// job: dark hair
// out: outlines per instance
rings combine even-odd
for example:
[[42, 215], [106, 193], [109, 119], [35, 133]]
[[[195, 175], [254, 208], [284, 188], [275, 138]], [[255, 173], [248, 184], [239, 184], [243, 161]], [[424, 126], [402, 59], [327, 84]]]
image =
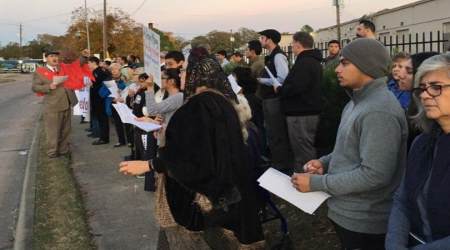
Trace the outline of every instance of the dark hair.
[[239, 52], [237, 51], [233, 53], [233, 57], [234, 56], [242, 57], [243, 55]]
[[120, 56], [121, 59], [125, 62], [127, 62], [127, 57], [125, 56]]
[[179, 74], [180, 76], [180, 70], [178, 69], [166, 69], [163, 74], [167, 76], [167, 80], [173, 80], [175, 84], [175, 85], [179, 90], [181, 87], [181, 80]]
[[338, 44], [339, 48], [341, 48], [341, 45], [339, 41], [337, 40], [332, 40], [328, 42], [328, 46], [330, 46], [332, 44]]
[[256, 40], [252, 40], [248, 42], [248, 48], [249, 50], [253, 50], [254, 51], [256, 55], [260, 55], [262, 52], [262, 47], [260, 41]]
[[128, 62], [129, 64], [133, 64], [136, 63], [136, 59], [137, 59], [135, 55], [131, 54], [128, 56], [130, 59]]
[[401, 60], [407, 60], [411, 59], [411, 57], [408, 53], [404, 52], [400, 52], [396, 54], [392, 59], [393, 63], [394, 62]]
[[147, 80], [149, 77], [147, 73], [142, 73], [138, 76], [138, 80], [139, 79]]
[[308, 33], [306, 32], [298, 32], [293, 35], [293, 40], [300, 43], [304, 48], [308, 48], [308, 49], [313, 47], [314, 45], [314, 40], [312, 36]]
[[104, 61], [105, 65], [109, 66], [113, 63], [111, 61], [107, 60], [108, 61]]
[[377, 31], [376, 30], [375, 24], [371, 21], [366, 19], [363, 19], [359, 21], [359, 24], [363, 24], [363, 25], [366, 29], [370, 29], [373, 32]]
[[225, 50], [221, 50], [216, 53], [222, 55], [226, 58], [227, 56], [227, 52]]
[[179, 51], [170, 51], [166, 54], [165, 59], [172, 59], [178, 63], [182, 62], [180, 61], [185, 61], [185, 57], [184, 57], [183, 53], [182, 53]]
[[411, 57], [413, 69], [415, 75], [420, 65], [427, 59], [431, 57], [440, 54], [436, 52], [420, 52], [422, 53], [413, 54]]
[[100, 62], [99, 58], [98, 58], [94, 56], [90, 56], [88, 59], [88, 62], [91, 62], [97, 64], [95, 65], [99, 65], [100, 63]]
[[255, 94], [257, 90], [258, 84], [258, 83], [257, 79], [252, 76], [251, 69], [247, 67], [236, 67], [233, 71], [234, 75], [236, 76], [236, 80], [239, 86], [242, 87], [244, 95], [245, 94]]

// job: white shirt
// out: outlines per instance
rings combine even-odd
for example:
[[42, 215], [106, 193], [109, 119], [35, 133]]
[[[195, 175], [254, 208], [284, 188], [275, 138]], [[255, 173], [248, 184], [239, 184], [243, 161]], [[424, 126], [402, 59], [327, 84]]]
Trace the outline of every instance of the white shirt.
[[57, 67], [53, 67], [47, 64], [46, 66], [49, 70], [53, 72], [57, 72]]

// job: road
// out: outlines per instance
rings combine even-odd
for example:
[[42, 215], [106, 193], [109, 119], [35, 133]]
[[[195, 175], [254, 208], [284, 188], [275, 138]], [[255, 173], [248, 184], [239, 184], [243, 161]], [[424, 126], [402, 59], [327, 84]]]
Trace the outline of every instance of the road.
[[[28, 151], [33, 137], [34, 128], [40, 111], [40, 98], [34, 95], [31, 91], [31, 75], [26, 75], [18, 74], [13, 78], [15, 81], [6, 82], [0, 81], [0, 250], [11, 249], [14, 243], [14, 234], [23, 182]], [[5, 77], [0, 74], [0, 78]]]

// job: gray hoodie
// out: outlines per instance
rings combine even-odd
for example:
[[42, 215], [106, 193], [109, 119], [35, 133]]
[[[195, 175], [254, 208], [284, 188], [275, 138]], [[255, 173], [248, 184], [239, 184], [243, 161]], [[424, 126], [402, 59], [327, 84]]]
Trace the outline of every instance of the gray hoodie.
[[312, 191], [325, 191], [333, 196], [327, 201], [329, 209], [328, 214], [329, 218], [342, 227], [348, 230], [361, 233], [382, 234], [386, 232], [389, 213], [392, 203], [393, 194], [400, 182], [406, 160], [408, 129], [405, 113], [395, 98], [386, 87], [386, 78], [379, 78], [359, 90], [353, 91], [351, 100], [346, 106], [342, 114], [341, 122], [338, 131], [335, 147], [332, 153], [319, 159], [324, 164], [326, 175], [313, 175], [310, 183]]

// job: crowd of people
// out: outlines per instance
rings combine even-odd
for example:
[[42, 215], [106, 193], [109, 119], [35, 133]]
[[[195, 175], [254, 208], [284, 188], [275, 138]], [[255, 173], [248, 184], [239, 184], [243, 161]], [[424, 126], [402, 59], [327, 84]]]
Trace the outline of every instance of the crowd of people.
[[[107, 64], [92, 56], [82, 55], [92, 73], [90, 91], [91, 113], [90, 136], [99, 138], [92, 145], [108, 144], [110, 116], [114, 122], [118, 139], [114, 147], [129, 146], [131, 152], [119, 166], [122, 174], [145, 177], [145, 190], [155, 192], [155, 215], [162, 229], [179, 226], [196, 232], [211, 227], [219, 227], [237, 240], [243, 249], [264, 249], [265, 242], [259, 213], [264, 207], [264, 200], [258, 192], [257, 179], [266, 163], [290, 176], [293, 187], [301, 193], [323, 191], [331, 195], [327, 202], [329, 216], [343, 249], [450, 249], [450, 88], [450, 53], [425, 52], [412, 55], [402, 52], [391, 58], [383, 44], [376, 40], [375, 24], [368, 20], [362, 20], [357, 28], [357, 38], [342, 48], [338, 40], [328, 42], [328, 57], [323, 58], [320, 50], [314, 48], [314, 38], [307, 32], [295, 32], [291, 45], [296, 60], [291, 67], [286, 55], [279, 45], [281, 34], [273, 28], [260, 32], [260, 39], [249, 41], [244, 55], [234, 51], [229, 59], [226, 51], [212, 52], [207, 44], [193, 46], [187, 59], [179, 50], [162, 53], [162, 84], [158, 87], [152, 75], [145, 73], [135, 56], [118, 57]], [[51, 131], [55, 125], [64, 126], [70, 105], [70, 88], [43, 77], [42, 72], [34, 75], [33, 90], [46, 95], [47, 138], [50, 146], [49, 157], [68, 151], [66, 133], [56, 134]], [[150, 133], [122, 122], [112, 103], [125, 103], [139, 121], [160, 124], [162, 129]], [[126, 95], [113, 98], [103, 82], [114, 80], [120, 93], [127, 90]], [[56, 53], [47, 53], [47, 75], [54, 72]], [[269, 52], [262, 58], [263, 48]], [[238, 86], [233, 86], [233, 77]]]

